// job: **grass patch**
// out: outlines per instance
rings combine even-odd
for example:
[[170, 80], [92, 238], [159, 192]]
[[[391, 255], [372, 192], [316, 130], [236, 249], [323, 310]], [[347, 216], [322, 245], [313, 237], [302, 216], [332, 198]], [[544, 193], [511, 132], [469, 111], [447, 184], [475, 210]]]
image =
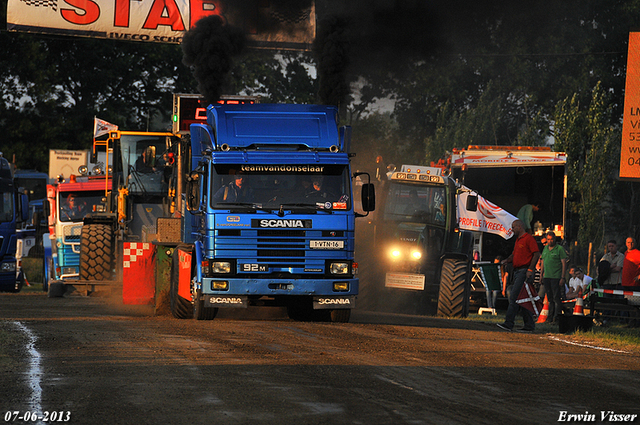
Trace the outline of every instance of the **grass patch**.
[[[572, 334], [561, 334], [558, 329], [558, 326], [547, 323], [536, 324], [536, 334], [553, 334], [560, 335], [576, 342], [625, 351], [640, 351], [640, 327], [630, 327], [623, 323], [612, 321], [606, 326], [594, 326], [589, 332], [578, 331]], [[495, 316], [487, 314], [483, 315], [474, 314], [470, 314], [465, 320], [489, 323], [500, 323], [504, 322], [505, 316], [505, 312], [500, 312]], [[521, 325], [521, 320], [518, 316], [516, 320], [516, 326]]]

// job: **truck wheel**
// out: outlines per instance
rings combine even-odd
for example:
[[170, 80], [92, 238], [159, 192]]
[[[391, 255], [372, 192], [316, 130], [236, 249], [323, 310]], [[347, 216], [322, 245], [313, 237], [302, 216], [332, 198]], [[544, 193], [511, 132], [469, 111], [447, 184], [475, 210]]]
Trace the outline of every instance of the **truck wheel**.
[[439, 316], [454, 317], [467, 317], [469, 312], [469, 299], [470, 295], [469, 272], [469, 266], [468, 261], [448, 258], [444, 260], [441, 273], [438, 304], [438, 310], [437, 312]]
[[172, 260], [171, 277], [169, 294], [170, 302], [170, 309], [172, 314], [175, 318], [182, 319], [192, 318], [194, 312], [194, 308], [190, 300], [185, 299], [178, 294], [179, 274], [179, 251], [176, 247], [172, 256]]
[[56, 298], [63, 297], [64, 293], [66, 292], [66, 288], [63, 282], [59, 281], [51, 281], [48, 285], [47, 296], [50, 298]]
[[103, 224], [87, 224], [82, 227], [81, 240], [80, 265], [80, 278], [83, 280], [108, 280], [112, 277], [112, 273], [114, 252], [114, 238], [111, 226]]
[[333, 309], [335, 310], [330, 310], [330, 322], [339, 323], [345, 323], [349, 322], [350, 317], [351, 309]]
[[44, 258], [43, 263], [43, 288], [42, 286], [43, 291], [48, 292], [49, 283], [50, 279], [50, 270], [52, 270], [52, 259], [50, 258]]
[[216, 316], [218, 312], [218, 308], [208, 308], [204, 306], [204, 300], [202, 300], [202, 293], [199, 289], [196, 294], [196, 300], [194, 303], [194, 319], [199, 320], [213, 320]]

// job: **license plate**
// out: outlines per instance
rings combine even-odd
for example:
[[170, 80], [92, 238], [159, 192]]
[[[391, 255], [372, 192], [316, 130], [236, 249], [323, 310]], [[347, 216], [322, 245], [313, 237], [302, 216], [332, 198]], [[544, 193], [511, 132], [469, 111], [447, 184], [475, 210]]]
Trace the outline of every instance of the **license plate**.
[[248, 263], [244, 264], [240, 264], [240, 271], [243, 272], [266, 272], [268, 271], [268, 267], [267, 265], [259, 264], [251, 264]]
[[343, 249], [344, 247], [344, 241], [317, 241], [311, 240], [310, 243], [310, 248], [315, 249]]
[[387, 273], [386, 275], [385, 284], [386, 287], [395, 288], [417, 290], [424, 290], [425, 284], [425, 275], [417, 274], [388, 273]]

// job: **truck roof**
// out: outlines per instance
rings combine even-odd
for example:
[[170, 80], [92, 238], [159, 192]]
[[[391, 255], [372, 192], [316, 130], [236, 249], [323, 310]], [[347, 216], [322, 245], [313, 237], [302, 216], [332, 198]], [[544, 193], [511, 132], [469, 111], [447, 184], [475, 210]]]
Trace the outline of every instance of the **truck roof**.
[[566, 162], [566, 154], [563, 152], [555, 152], [549, 147], [515, 146], [482, 146], [474, 145], [464, 149], [453, 149], [451, 156], [451, 167], [460, 167], [464, 165], [477, 167], [516, 166], [537, 166], [564, 165]]
[[237, 105], [210, 105], [207, 110], [207, 122], [213, 128], [216, 139], [218, 145], [226, 144], [231, 148], [235, 148], [291, 146], [299, 146], [311, 149], [328, 149], [339, 144], [340, 140], [338, 128], [338, 111], [334, 106], [289, 104], [241, 104]]

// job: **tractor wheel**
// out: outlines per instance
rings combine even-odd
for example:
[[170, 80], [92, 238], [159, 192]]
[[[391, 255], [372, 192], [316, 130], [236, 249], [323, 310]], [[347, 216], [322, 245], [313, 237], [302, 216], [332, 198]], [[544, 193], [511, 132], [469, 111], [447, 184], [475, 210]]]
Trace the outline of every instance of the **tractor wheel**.
[[194, 308], [190, 300], [185, 299], [178, 294], [179, 278], [179, 249], [176, 248], [173, 253], [172, 258], [171, 278], [169, 294], [170, 302], [170, 309], [173, 316], [179, 319], [185, 319], [193, 317]]
[[96, 280], [98, 281], [111, 279], [113, 271], [113, 266], [115, 250], [115, 244], [114, 237], [111, 226], [103, 224], [87, 224], [82, 227], [81, 240], [80, 265], [80, 278], [83, 280]]
[[469, 280], [469, 265], [468, 261], [448, 258], [444, 260], [442, 267], [438, 303], [438, 315], [449, 317], [467, 317], [469, 312], [470, 283]]

